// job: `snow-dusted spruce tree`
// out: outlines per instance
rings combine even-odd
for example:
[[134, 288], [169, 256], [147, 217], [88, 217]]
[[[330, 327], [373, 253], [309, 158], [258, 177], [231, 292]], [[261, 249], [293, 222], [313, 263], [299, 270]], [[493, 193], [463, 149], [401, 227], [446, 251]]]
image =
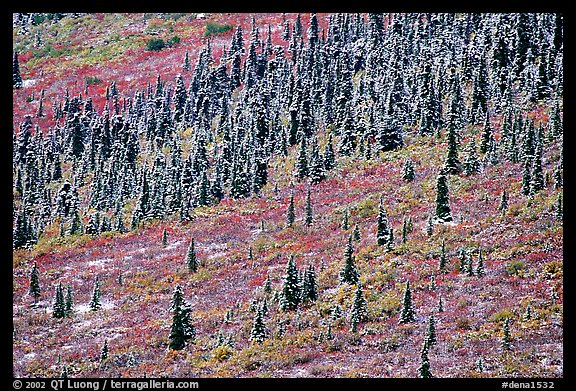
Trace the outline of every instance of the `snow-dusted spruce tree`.
[[310, 303], [316, 301], [318, 297], [318, 287], [314, 265], [310, 264], [307, 270], [305, 270], [302, 283], [301, 294], [301, 298], [302, 302], [306, 303]]
[[65, 316], [69, 318], [72, 314], [74, 310], [74, 305], [73, 296], [72, 285], [68, 283], [67, 287], [67, 291], [65, 301]]
[[53, 307], [53, 311], [52, 316], [55, 318], [63, 318], [66, 316], [64, 296], [62, 284], [63, 283], [59, 283], [56, 288], [55, 295], [55, 297]]
[[96, 279], [94, 283], [93, 291], [90, 302], [89, 301], [89, 306], [92, 311], [96, 311], [100, 309], [102, 306], [100, 300], [101, 295], [100, 286], [100, 282], [98, 277], [96, 277]]
[[196, 336], [196, 332], [190, 318], [191, 308], [183, 296], [183, 290], [181, 285], [177, 284], [173, 292], [171, 301], [170, 310], [172, 313], [172, 324], [170, 329], [169, 342], [169, 349], [176, 350], [182, 350], [188, 342], [194, 342]]
[[284, 311], [289, 310], [295, 310], [300, 302], [300, 290], [298, 278], [298, 272], [295, 261], [293, 255], [290, 255], [287, 265], [281, 294], [280, 305], [280, 309]]
[[425, 338], [420, 353], [421, 361], [420, 365], [417, 370], [418, 376], [420, 378], [431, 378], [433, 377], [432, 373], [430, 369], [430, 364], [428, 355], [430, 346], [429, 347], [429, 342], [427, 338]]
[[286, 214], [286, 226], [288, 227], [292, 227], [294, 223], [295, 219], [294, 195], [294, 191], [292, 189], [290, 199]]
[[14, 51], [13, 56], [13, 87], [19, 89], [23, 87], [23, 81], [21, 76], [19, 64], [18, 55], [16, 51]]
[[386, 245], [390, 238], [390, 227], [386, 211], [383, 204], [383, 199], [384, 198], [380, 197], [378, 212], [377, 229], [377, 241], [378, 245]]
[[34, 304], [36, 304], [41, 294], [41, 290], [39, 282], [39, 273], [36, 262], [34, 262], [33, 266], [30, 272], [29, 283], [29, 291], [30, 296], [32, 296], [34, 300]]
[[256, 313], [253, 326], [250, 333], [250, 341], [258, 343], [262, 343], [266, 337], [266, 330], [264, 320], [264, 313], [263, 306], [259, 306]]
[[408, 158], [404, 160], [404, 161], [402, 169], [402, 179], [406, 181], [407, 182], [411, 182], [414, 178], [415, 177], [414, 166], [413, 161], [409, 158]]
[[360, 282], [357, 283], [357, 288], [355, 292], [351, 310], [350, 314], [351, 324], [352, 326], [351, 331], [354, 332], [357, 330], [357, 325], [367, 320], [368, 315], [367, 308], [367, 302], [363, 295], [363, 291]]
[[439, 261], [438, 270], [441, 272], [446, 272], [446, 266], [447, 258], [445, 244], [445, 239], [442, 240], [441, 251]]
[[412, 296], [409, 281], [407, 281], [404, 293], [403, 302], [399, 320], [399, 323], [407, 323], [415, 321], [415, 311], [413, 307]]
[[193, 238], [192, 238], [189, 245], [186, 256], [185, 261], [189, 272], [193, 273], [197, 271], [199, 266], [199, 264], [195, 250], [195, 243]]
[[453, 220], [451, 215], [451, 211], [450, 206], [448, 195], [448, 188], [446, 176], [442, 170], [437, 178], [436, 191], [436, 203], [435, 215], [436, 219], [441, 222], [449, 222]]
[[354, 251], [352, 243], [352, 235], [350, 235], [346, 246], [344, 256], [345, 258], [343, 267], [340, 273], [340, 282], [344, 283], [353, 284], [357, 284], [359, 279], [359, 274], [356, 267], [354, 259]]
[[312, 225], [313, 219], [313, 213], [311, 201], [311, 193], [310, 186], [307, 191], [306, 201], [305, 212], [305, 225], [308, 227]]

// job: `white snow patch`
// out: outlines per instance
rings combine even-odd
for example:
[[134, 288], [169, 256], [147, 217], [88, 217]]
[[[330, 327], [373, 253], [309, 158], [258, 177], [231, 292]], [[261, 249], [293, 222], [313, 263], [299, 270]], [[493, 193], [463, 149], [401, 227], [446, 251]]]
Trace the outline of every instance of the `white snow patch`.
[[33, 360], [37, 355], [36, 353], [32, 352], [28, 353], [24, 355], [24, 360]]
[[106, 263], [107, 263], [113, 260], [112, 258], [105, 258], [103, 259], [99, 259], [91, 261], [88, 262], [88, 266], [99, 266], [104, 267]]
[[172, 244], [167, 245], [165, 248], [166, 250], [170, 250], [174, 249], [179, 246], [182, 242], [183, 241], [178, 241]]
[[74, 307], [74, 311], [80, 313], [85, 313], [91, 310], [88, 304], [79, 304], [81, 305], [77, 305]]
[[225, 256], [228, 253], [221, 251], [219, 252], [212, 253], [206, 258], [211, 259], [212, 259]]
[[28, 80], [23, 80], [23, 88], [26, 88], [34, 86], [37, 82], [37, 79], [30, 79]]

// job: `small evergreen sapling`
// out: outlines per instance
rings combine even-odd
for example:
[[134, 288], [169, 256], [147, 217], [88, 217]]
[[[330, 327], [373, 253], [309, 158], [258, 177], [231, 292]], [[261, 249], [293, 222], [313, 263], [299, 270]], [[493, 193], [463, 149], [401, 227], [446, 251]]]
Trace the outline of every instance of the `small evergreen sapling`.
[[266, 331], [264, 321], [264, 311], [262, 306], [259, 306], [255, 316], [254, 323], [250, 333], [250, 341], [258, 343], [262, 343], [266, 337]]
[[383, 200], [380, 196], [379, 206], [379, 210], [377, 223], [377, 241], [378, 245], [386, 245], [390, 239], [390, 227], [386, 212], [386, 211], [383, 205]]
[[289, 310], [295, 310], [300, 302], [300, 291], [298, 273], [293, 255], [290, 255], [287, 265], [284, 280], [283, 286], [281, 294], [280, 305], [280, 309], [284, 311]]
[[63, 318], [66, 316], [65, 305], [63, 290], [62, 283], [59, 283], [56, 288], [55, 297], [53, 307], [53, 311], [52, 316], [55, 318]]
[[363, 295], [363, 291], [360, 282], [358, 282], [354, 297], [353, 303], [351, 311], [351, 318], [352, 332], [355, 332], [357, 329], [357, 325], [367, 320], [367, 302]]
[[313, 214], [311, 200], [311, 192], [309, 187], [307, 193], [306, 201], [305, 214], [306, 212], [305, 225], [308, 227], [312, 225], [313, 219]]
[[195, 249], [194, 239], [192, 237], [186, 256], [186, 264], [188, 268], [188, 271], [192, 273], [196, 272], [198, 270], [199, 264], [196, 254]]
[[39, 282], [39, 273], [36, 262], [34, 262], [33, 266], [30, 272], [30, 279], [29, 294], [33, 297], [34, 301], [34, 304], [36, 304], [40, 296], [41, 290]]
[[167, 232], [166, 228], [164, 228], [162, 234], [162, 245], [165, 246], [167, 245]]
[[409, 281], [407, 281], [404, 293], [402, 309], [400, 315], [399, 323], [407, 323], [415, 321], [415, 311], [413, 307], [412, 296]]
[[436, 323], [433, 313], [431, 316], [430, 314], [428, 326], [425, 336], [425, 338], [428, 343], [429, 347], [432, 347], [437, 342], [436, 333]]
[[71, 283], [67, 285], [67, 290], [65, 302], [65, 313], [66, 317], [70, 317], [73, 312], [74, 303], [73, 300], [73, 295]]
[[506, 191], [506, 189], [504, 189], [502, 193], [501, 199], [500, 202], [498, 209], [499, 210], [503, 213], [507, 210], [508, 206], [508, 197]]
[[94, 284], [93, 291], [90, 302], [89, 303], [90, 308], [92, 311], [96, 311], [101, 308], [101, 304], [100, 299], [101, 295], [99, 278], [97, 277]]
[[348, 208], [346, 208], [343, 216], [341, 226], [343, 230], [348, 230], [350, 225], [349, 222], [349, 212]]
[[447, 271], [446, 268], [446, 264], [447, 260], [445, 244], [445, 239], [442, 240], [441, 252], [439, 260], [439, 263], [438, 270], [443, 273]]
[[420, 378], [432, 378], [433, 376], [430, 370], [430, 364], [428, 356], [429, 350], [429, 344], [427, 339], [425, 337], [420, 353], [421, 361], [420, 365], [417, 370], [418, 376]]
[[409, 158], [408, 158], [404, 160], [404, 161], [402, 169], [402, 179], [407, 182], [410, 182], [414, 180], [415, 176], [413, 161]]
[[100, 353], [100, 362], [103, 362], [107, 360], [108, 359], [109, 351], [107, 340], [106, 339]]
[[295, 218], [294, 201], [294, 191], [292, 190], [290, 199], [286, 214], [286, 224], [288, 227], [292, 227], [294, 223]]
[[478, 263], [477, 266], [476, 271], [476, 275], [479, 277], [483, 276], [485, 273], [484, 266], [484, 262], [482, 253], [482, 249], [479, 249]]
[[436, 210], [435, 215], [437, 220], [441, 222], [448, 222], [452, 221], [451, 211], [450, 206], [448, 195], [448, 189], [447, 180], [445, 175], [442, 171], [437, 178], [436, 193], [437, 191], [436, 200]]
[[353, 237], [355, 241], [359, 241], [361, 238], [360, 230], [359, 229], [358, 224], [355, 224], [353, 231]]
[[354, 260], [352, 240], [352, 235], [350, 235], [345, 251], [345, 262], [343, 268], [340, 273], [340, 281], [343, 283], [354, 284], [358, 283], [359, 278], [359, 274], [356, 267]]

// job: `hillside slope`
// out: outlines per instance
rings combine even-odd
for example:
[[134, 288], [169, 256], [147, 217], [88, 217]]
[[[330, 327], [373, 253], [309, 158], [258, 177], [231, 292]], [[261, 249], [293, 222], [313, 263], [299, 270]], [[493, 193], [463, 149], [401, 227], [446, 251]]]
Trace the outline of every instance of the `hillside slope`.
[[[402, 127], [403, 146], [380, 152], [375, 141], [371, 155], [365, 152], [368, 135], [349, 156], [338, 151], [334, 168], [318, 183], [295, 177], [301, 154], [301, 142], [286, 146], [287, 155], [274, 151], [267, 160], [266, 182], [257, 193], [234, 197], [227, 191], [220, 201], [190, 208], [188, 219], [180, 219], [178, 210], [161, 218], [142, 219], [132, 230], [85, 234], [60, 234], [73, 218], [50, 217], [36, 243], [13, 249], [13, 376], [58, 377], [64, 369], [76, 377], [417, 377], [430, 314], [436, 319], [436, 342], [429, 350], [430, 369], [435, 377], [563, 377], [563, 219], [556, 205], [563, 188], [554, 179], [562, 160], [562, 135], [554, 134], [553, 118], [562, 96], [557, 89], [546, 98], [521, 106], [522, 89], [518, 87], [514, 118], [522, 118], [518, 133], [520, 150], [531, 131], [542, 144], [542, 188], [528, 196], [523, 193], [524, 160], [510, 161], [505, 144], [506, 114], [490, 104], [490, 122], [498, 152], [478, 153], [481, 169], [476, 173], [447, 175], [448, 194], [453, 222], [435, 220], [438, 173], [445, 163], [450, 131], [444, 126], [429, 134], [419, 134], [420, 120]], [[116, 14], [84, 16], [61, 24], [35, 26], [69, 37], [66, 53], [33, 60], [35, 49], [15, 32], [15, 48], [24, 53], [20, 58], [23, 80], [38, 80], [14, 91], [14, 134], [27, 114], [35, 114], [37, 100], [25, 101], [45, 88], [46, 108], [58, 103], [67, 87], [71, 97], [83, 93], [87, 75], [102, 80], [88, 90], [97, 113], [114, 104], [104, 96], [114, 80], [124, 102], [147, 84], [154, 86], [159, 73], [172, 89], [188, 49], [193, 65], [200, 57], [204, 20], [182, 17], [175, 21]], [[287, 264], [291, 254], [301, 272], [313, 265], [317, 279], [318, 298], [289, 312], [280, 309]], [[78, 187], [83, 226], [98, 211], [114, 220], [119, 209], [128, 217], [137, 212], [144, 175], [139, 172], [122, 208], [98, 208], [91, 203], [98, 170], [85, 174], [85, 185]], [[181, 284], [197, 337], [182, 350], [168, 349], [172, 320], [170, 305], [175, 285]], [[366, 317], [353, 332], [351, 312], [357, 285], [341, 282], [346, 246], [356, 226], [360, 237], [352, 239], [353, 254], [366, 307]], [[170, 156], [174, 149], [168, 142], [157, 149], [141, 130], [138, 141], [142, 152], [135, 163], [153, 178], [159, 154]], [[60, 283], [73, 289], [73, 313], [61, 319], [53, 317], [54, 287]], [[156, 25], [164, 39], [178, 34], [180, 44], [157, 53], [144, 50], [143, 30], [149, 32]], [[313, 138], [322, 152], [332, 136], [336, 150], [345, 136], [337, 125], [317, 120]], [[203, 129], [196, 124], [173, 130], [182, 141], [182, 160], [198, 151], [196, 135]], [[473, 138], [481, 146], [485, 123], [479, 119], [461, 128], [460, 161], [465, 161], [465, 148]], [[77, 183], [78, 167], [62, 153], [62, 178], [47, 183], [54, 195], [66, 180]], [[288, 41], [281, 41], [282, 15], [255, 15], [263, 36], [268, 24], [274, 26], [274, 41], [288, 47]], [[381, 199], [394, 235], [389, 245], [378, 245], [378, 219]], [[207, 19], [216, 23], [242, 24], [248, 42], [251, 15], [213, 15]], [[255, 319], [264, 299], [268, 309], [264, 317], [266, 337], [260, 344], [251, 340]], [[409, 280], [416, 317], [413, 322], [400, 323], [405, 287]], [[17, 172], [23, 172], [24, 183], [31, 174], [25, 164], [15, 163], [14, 211], [27, 209], [17, 185]], [[88, 43], [100, 54], [122, 41], [118, 54], [93, 58], [94, 65], [82, 65], [92, 57], [78, 48]], [[214, 138], [206, 142], [210, 164], [215, 164], [224, 135], [214, 131]], [[40, 295], [36, 304], [29, 293], [31, 265], [39, 267]], [[232, 37], [232, 32], [213, 38], [211, 55], [216, 59]], [[192, 238], [200, 266], [190, 273], [185, 258]], [[94, 312], [89, 307], [95, 280], [99, 280], [102, 307]], [[56, 122], [52, 113], [33, 122], [46, 133]], [[503, 327], [507, 318], [510, 326], [511, 350], [502, 349]], [[102, 27], [119, 37], [116, 41], [100, 35], [88, 39], [93, 29]], [[415, 176], [411, 182], [403, 178], [405, 160], [413, 161]], [[306, 226], [306, 194], [310, 188], [312, 223]], [[293, 193], [295, 222], [287, 227], [287, 210]], [[365, 70], [358, 71], [351, 82], [357, 95]], [[289, 114], [283, 112], [277, 123], [284, 130], [290, 128]], [[230, 112], [244, 99], [234, 90]], [[463, 89], [469, 102], [475, 90], [471, 81]], [[499, 210], [503, 191], [508, 195], [506, 210]], [[328, 32], [329, 16], [321, 16], [319, 22]], [[110, 353], [101, 361], [101, 351], [106, 341]], [[403, 235], [403, 225], [409, 218], [413, 226]], [[443, 242], [446, 266], [439, 268]], [[477, 273], [480, 256], [483, 261], [483, 273]], [[291, 24], [297, 16], [290, 14], [285, 17]], [[215, 116], [213, 130], [222, 125]], [[302, 16], [306, 30], [310, 16]], [[267, 275], [272, 288], [265, 292]]]

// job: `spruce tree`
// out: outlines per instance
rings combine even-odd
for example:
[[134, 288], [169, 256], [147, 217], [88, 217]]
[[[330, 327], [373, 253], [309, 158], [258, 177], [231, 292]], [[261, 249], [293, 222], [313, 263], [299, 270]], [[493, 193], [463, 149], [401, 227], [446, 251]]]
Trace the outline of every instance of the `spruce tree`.
[[89, 303], [90, 308], [92, 311], [96, 311], [101, 308], [100, 297], [101, 297], [100, 286], [99, 278], [97, 277], [94, 284], [93, 291], [90, 302]]
[[303, 136], [301, 140], [300, 146], [299, 153], [295, 167], [295, 175], [298, 180], [302, 180], [309, 175], [307, 151], [306, 137]]
[[269, 274], [267, 272], [267, 276], [264, 285], [263, 289], [264, 293], [270, 293], [272, 292], [272, 288], [271, 281]]
[[305, 220], [305, 225], [308, 227], [312, 225], [313, 219], [313, 214], [311, 202], [311, 194], [310, 187], [309, 187], [307, 192], [306, 203], [305, 211], [306, 215]]
[[55, 297], [53, 307], [53, 311], [52, 316], [55, 318], [63, 318], [66, 316], [65, 305], [64, 295], [63, 290], [62, 283], [59, 283], [56, 288]]
[[563, 212], [562, 197], [562, 193], [558, 193], [557, 199], [554, 207], [555, 213], [555, 218], [558, 220], [562, 220], [563, 218]]
[[411, 182], [414, 178], [415, 177], [413, 161], [409, 158], [408, 158], [404, 160], [402, 171], [402, 179], [406, 181], [407, 182]]
[[343, 283], [354, 284], [358, 283], [359, 278], [359, 274], [356, 267], [353, 254], [352, 235], [350, 235], [345, 251], [345, 260], [343, 268], [340, 273], [340, 281]]
[[555, 169], [553, 174], [554, 184], [554, 188], [555, 190], [559, 189], [563, 186], [562, 167], [559, 163]]
[[17, 52], [14, 51], [13, 56], [13, 87], [19, 89], [23, 87], [23, 81], [20, 72], [18, 56]]
[[162, 245], [165, 246], [167, 245], [167, 232], [166, 228], [164, 228], [162, 234]]
[[172, 323], [169, 338], [169, 348], [173, 350], [182, 350], [188, 341], [194, 342], [196, 335], [195, 329], [191, 322], [190, 313], [191, 315], [191, 309], [189, 305], [183, 297], [183, 290], [181, 285], [178, 283], [174, 289], [171, 301], [170, 310], [172, 313]]
[[100, 353], [100, 362], [103, 362], [107, 360], [108, 359], [109, 351], [107, 340], [106, 339]]
[[432, 215], [430, 215], [427, 221], [427, 223], [426, 232], [427, 236], [431, 236], [433, 233], [434, 228]]
[[445, 239], [443, 239], [442, 242], [441, 251], [440, 255], [439, 262], [438, 270], [441, 272], [446, 272], [446, 265], [447, 259], [445, 245]]
[[433, 376], [430, 370], [430, 364], [428, 356], [429, 350], [429, 344], [427, 339], [425, 337], [420, 353], [421, 361], [420, 365], [417, 370], [418, 376], [420, 378], [432, 378]]
[[34, 301], [34, 304], [36, 304], [40, 296], [41, 290], [39, 282], [39, 273], [36, 262], [34, 262], [34, 264], [30, 272], [30, 279], [29, 294], [33, 297]]
[[487, 111], [483, 129], [481, 135], [480, 152], [485, 154], [488, 150], [490, 144], [493, 139], [493, 132], [491, 128], [489, 115]]
[[504, 212], [507, 210], [508, 206], [508, 197], [506, 191], [506, 189], [504, 189], [502, 193], [500, 203], [498, 209], [499, 210], [503, 212]]
[[294, 195], [294, 191], [292, 189], [290, 199], [286, 214], [286, 224], [288, 227], [292, 227], [294, 223], [295, 219]]
[[403, 218], [402, 233], [402, 242], [404, 245], [407, 241], [408, 231], [408, 225], [406, 217]]
[[195, 250], [195, 248], [194, 239], [192, 238], [189, 246], [187, 252], [185, 261], [189, 272], [192, 273], [196, 272], [198, 270], [199, 264]]
[[305, 270], [302, 286], [302, 302], [312, 302], [316, 301], [318, 297], [316, 275], [314, 267], [311, 263], [306, 271]]
[[451, 174], [456, 174], [460, 173], [462, 169], [460, 161], [458, 157], [458, 136], [456, 130], [453, 126], [449, 126], [448, 131], [448, 146], [446, 158], [444, 164], [444, 169], [446, 173]]
[[312, 148], [309, 167], [309, 176], [312, 183], [315, 184], [320, 182], [326, 178], [326, 174], [325, 165], [322, 157], [320, 156], [319, 149], [316, 137], [313, 137]]
[[445, 175], [442, 171], [437, 178], [436, 193], [436, 210], [435, 215], [437, 220], [441, 222], [449, 222], [453, 220], [451, 214], [450, 206], [449, 202], [447, 180]]
[[390, 239], [390, 229], [389, 222], [387, 216], [386, 211], [383, 205], [383, 199], [384, 198], [380, 197], [378, 212], [377, 229], [377, 245], [386, 245]]
[[404, 293], [402, 309], [400, 315], [399, 323], [406, 323], [415, 321], [415, 311], [413, 307], [412, 296], [409, 281], [406, 281], [406, 287]]
[[526, 308], [525, 313], [523, 315], [522, 319], [525, 321], [527, 321], [533, 318], [531, 306], [529, 304]]
[[368, 315], [367, 310], [367, 302], [363, 295], [363, 291], [360, 282], [357, 283], [357, 288], [354, 295], [351, 312], [351, 317], [352, 331], [355, 332], [357, 324], [361, 323], [367, 320]]
[[73, 299], [73, 295], [72, 288], [71, 284], [67, 284], [67, 291], [65, 301], [65, 313], [67, 317], [71, 316], [73, 312], [74, 303]]
[[429, 316], [429, 321], [427, 330], [425, 335], [425, 339], [428, 343], [429, 347], [432, 347], [437, 342], [436, 335], [436, 331], [435, 325], [436, 327], [436, 322], [433, 314]]
[[352, 235], [355, 241], [359, 241], [361, 237], [360, 231], [358, 225], [359, 224], [355, 224]]
[[283, 286], [281, 294], [280, 309], [284, 311], [289, 310], [295, 310], [300, 302], [300, 289], [298, 281], [298, 272], [295, 261], [293, 255], [290, 255], [287, 265]]
[[344, 212], [343, 218], [342, 221], [341, 226], [343, 230], [348, 230], [350, 225], [349, 222], [349, 211], [347, 207]]
[[462, 166], [462, 170], [463, 174], [467, 176], [475, 174], [480, 172], [480, 162], [477, 155], [475, 139], [474, 137], [471, 137], [470, 141], [466, 148], [465, 153], [465, 157]]
[[336, 166], [336, 160], [335, 153], [333, 147], [332, 134], [330, 134], [323, 153], [324, 165], [324, 166], [327, 172]]
[[441, 295], [438, 302], [438, 304], [437, 309], [439, 313], [444, 312], [444, 305]]
[[266, 337], [266, 331], [264, 321], [263, 307], [259, 306], [255, 316], [254, 323], [250, 333], [250, 341], [256, 342], [258, 343], [262, 343]]
[[477, 266], [476, 271], [476, 275], [479, 277], [483, 276], [485, 273], [484, 266], [484, 262], [482, 253], [482, 249], [479, 249], [479, 253]]

